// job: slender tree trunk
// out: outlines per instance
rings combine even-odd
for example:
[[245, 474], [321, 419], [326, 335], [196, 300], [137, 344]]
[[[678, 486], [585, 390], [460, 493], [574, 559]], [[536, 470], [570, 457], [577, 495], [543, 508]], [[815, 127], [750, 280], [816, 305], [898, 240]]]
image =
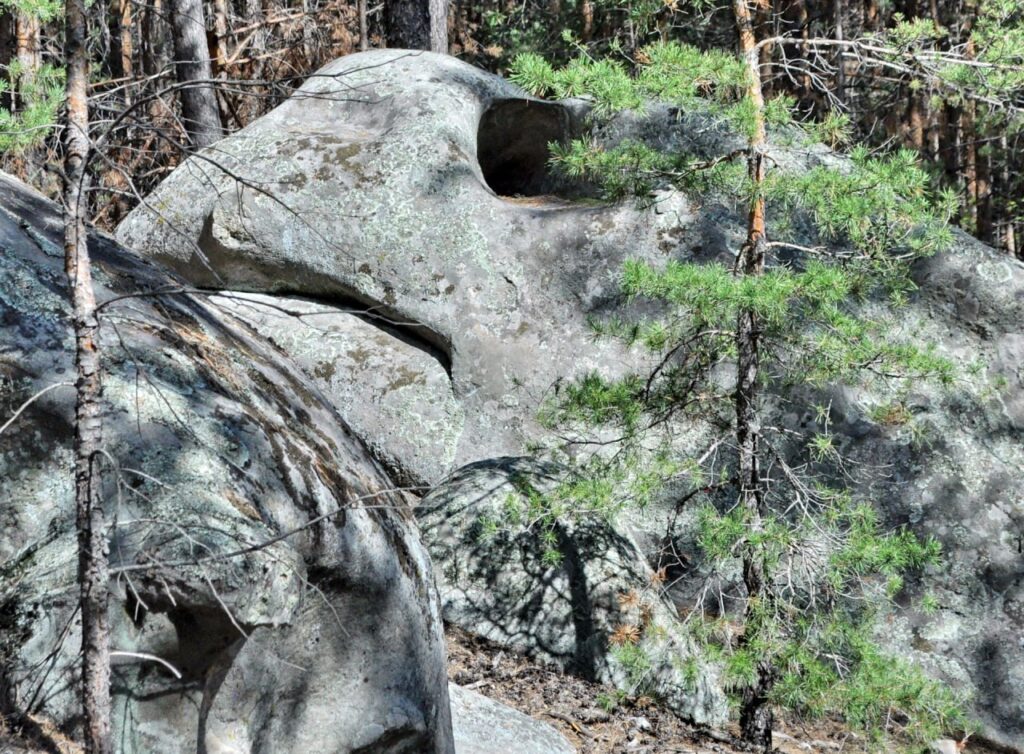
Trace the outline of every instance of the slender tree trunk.
[[17, 87], [17, 101], [15, 105], [17, 109], [25, 109], [26, 105], [24, 91], [33, 83], [36, 74], [41, 64], [40, 41], [40, 21], [35, 15], [18, 10], [15, 15], [16, 58], [20, 68], [20, 76]]
[[[0, 9], [0, 65], [9, 66], [17, 57], [17, 21], [15, 13], [9, 8]], [[15, 108], [13, 93], [9, 87], [0, 93], [0, 106], [11, 111]]]
[[[773, 15], [772, 0], [753, 0], [755, 12], [753, 20], [755, 38], [765, 39], [774, 36], [772, 27]], [[774, 82], [774, 74], [772, 62], [775, 46], [766, 44], [760, 48], [759, 61], [759, 73], [763, 95], [770, 95], [773, 90]]]
[[[264, 9], [262, 0], [244, 0], [244, 14], [247, 24], [253, 25], [262, 22], [267, 16]], [[249, 78], [258, 80], [263, 77], [264, 61], [256, 55], [250, 55], [251, 61], [247, 66], [247, 74]], [[266, 28], [262, 27], [257, 29], [250, 43], [249, 50], [261, 50], [266, 46], [269, 33]], [[245, 104], [246, 109], [253, 109], [252, 104]]]
[[[809, 52], [807, 42], [809, 35], [808, 13], [806, 0], [787, 0], [784, 8], [782, 17], [786, 34], [791, 35], [798, 35], [804, 43], [796, 47], [793, 53], [795, 63], [803, 67], [807, 66]], [[803, 72], [797, 76], [799, 91], [799, 101], [802, 108], [808, 107], [811, 103], [811, 80], [809, 74]]]
[[976, 104], [972, 101], [967, 101], [961, 111], [960, 133], [963, 152], [963, 176], [965, 191], [965, 199], [967, 206], [967, 214], [976, 233], [978, 219], [977, 208], [978, 183], [977, 164], [977, 156], [974, 112]]
[[581, 5], [582, 26], [581, 33], [581, 41], [588, 42], [592, 39], [594, 24], [594, 8], [592, 0], [582, 0]]
[[922, 107], [922, 98], [920, 94], [912, 90], [908, 94], [908, 105], [905, 126], [905, 140], [917, 150], [923, 153], [925, 145], [925, 114]]
[[863, 21], [864, 29], [869, 32], [877, 31], [879, 27], [879, 23], [880, 15], [879, 11], [878, 0], [867, 0], [864, 10], [863, 17]]
[[228, 56], [227, 47], [229, 40], [229, 8], [226, 0], [214, 0], [213, 4], [214, 16], [214, 44], [211, 50], [212, 66], [215, 76], [222, 71]]
[[40, 36], [40, 22], [38, 17], [26, 12], [17, 12], [17, 58], [23, 69], [23, 75], [30, 76], [37, 71], [41, 63]]
[[130, 0], [118, 0], [120, 15], [119, 21], [121, 66], [122, 75], [129, 78], [133, 76], [134, 69], [133, 60], [134, 49], [133, 40], [133, 27], [132, 8]]
[[88, 125], [86, 23], [84, 0], [67, 0], [65, 38], [67, 121], [64, 136], [64, 238], [65, 268], [72, 298], [76, 352], [75, 483], [79, 583], [83, 649], [82, 686], [85, 749], [90, 754], [112, 754], [110, 684], [109, 568], [104, 516], [101, 497], [101, 477], [97, 470], [102, 441], [100, 360], [97, 317], [85, 223], [86, 207], [86, 162], [89, 150]]
[[211, 83], [212, 72], [209, 48], [207, 40], [202, 0], [170, 0], [168, 5], [171, 17], [177, 81], [185, 85], [180, 92], [184, 125], [193, 146], [197, 148], [205, 147], [220, 139], [223, 135], [215, 89]]
[[154, 18], [158, 20], [161, 9], [161, 0], [151, 0], [142, 7], [141, 30], [141, 60], [143, 75], [154, 76], [160, 68], [158, 47], [159, 43]]
[[1006, 219], [1003, 237], [1003, 246], [1010, 256], [1015, 256], [1017, 251], [1015, 228], [1013, 213], [1008, 210], [1006, 203], [1011, 187], [1010, 164], [1011, 160], [1008, 139], [1004, 130], [1000, 137], [1000, 158], [1002, 166], [1000, 178], [1001, 212]]
[[[836, 96], [840, 103], [846, 104], [846, 81], [845, 56], [843, 48], [840, 45], [837, 49], [836, 74]], [[833, 0], [833, 10], [834, 38], [838, 41], [844, 41], [843, 8], [843, 4], [842, 0]]]
[[[760, 529], [764, 504], [764, 490], [759, 464], [758, 374], [760, 361], [760, 324], [754, 311], [744, 310], [739, 313], [735, 341], [737, 349], [737, 375], [734, 395], [740, 503], [746, 514], [747, 525], [753, 531]], [[764, 272], [767, 240], [766, 235], [765, 200], [761, 192], [765, 174], [766, 133], [764, 119], [764, 100], [760, 74], [760, 59], [748, 0], [734, 0], [733, 6], [739, 39], [739, 48], [748, 68], [748, 93], [755, 115], [754, 130], [748, 144], [748, 178], [754, 191], [748, 215], [747, 237], [736, 262], [735, 272], [739, 275], [760, 275]], [[773, 712], [768, 696], [774, 683], [775, 673], [768, 659], [759, 662], [755, 684], [744, 690], [740, 722], [743, 739], [767, 753], [772, 751]], [[744, 642], [752, 636], [758, 604], [770, 598], [771, 591], [763, 555], [748, 543], [742, 554], [743, 577], [747, 593]]]
[[429, 0], [430, 10], [430, 51], [441, 54], [448, 54], [448, 22], [449, 0]]
[[976, 192], [975, 196], [977, 224], [976, 233], [978, 238], [988, 244], [993, 244], [991, 167], [990, 158], [985, 150], [975, 148], [976, 174]]
[[369, 49], [368, 14], [367, 0], [358, 0], [358, 10], [360, 51], [366, 51]]
[[385, 0], [385, 22], [388, 47], [425, 50], [446, 54], [448, 50], [447, 31], [448, 0]]

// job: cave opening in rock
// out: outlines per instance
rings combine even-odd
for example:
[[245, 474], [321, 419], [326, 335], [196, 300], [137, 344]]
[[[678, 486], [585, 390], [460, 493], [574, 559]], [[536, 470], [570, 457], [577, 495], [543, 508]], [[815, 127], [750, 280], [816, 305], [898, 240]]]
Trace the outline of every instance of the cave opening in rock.
[[485, 183], [497, 194], [504, 197], [531, 197], [554, 196], [571, 199], [592, 195], [591, 187], [570, 181], [554, 172], [549, 165], [551, 142], [565, 144], [573, 137], [575, 129], [572, 115], [567, 108], [559, 104], [523, 99], [510, 99], [496, 102], [489, 107], [481, 119], [478, 131], [477, 155]]

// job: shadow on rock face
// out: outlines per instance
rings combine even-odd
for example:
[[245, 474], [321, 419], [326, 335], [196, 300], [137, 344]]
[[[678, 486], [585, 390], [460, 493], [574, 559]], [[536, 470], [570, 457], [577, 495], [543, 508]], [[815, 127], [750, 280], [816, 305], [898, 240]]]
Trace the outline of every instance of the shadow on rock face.
[[497, 195], [529, 197], [552, 196], [573, 199], [600, 196], [597, 187], [582, 181], [573, 181], [555, 172], [550, 163], [552, 145], [566, 146], [570, 140], [579, 136], [582, 129], [578, 114], [563, 104], [526, 99], [503, 99], [492, 103], [481, 116], [477, 136], [477, 159], [485, 182]]
[[[726, 707], [714, 669], [698, 661], [671, 609], [663, 600], [655, 576], [630, 536], [598, 517], [555, 523], [554, 536], [546, 541], [538, 531], [507, 523], [507, 515], [534, 492], [550, 490], [557, 482], [558, 468], [521, 458], [500, 458], [467, 466], [424, 498], [416, 512], [424, 538], [435, 562], [442, 564], [438, 573], [444, 619], [472, 632], [531, 656], [551, 661], [589, 680], [615, 684], [636, 693], [650, 693], [668, 702], [678, 713], [697, 722], [715, 724], [726, 719]], [[684, 669], [691, 664], [691, 677]]]
[[[101, 312], [105, 456], [117, 461], [104, 476], [104, 503], [110, 523], [112, 649], [115, 739], [122, 754], [324, 753], [351, 752], [452, 754], [443, 638], [430, 565], [402, 495], [302, 372], [239, 321], [192, 295], [148, 295], [183, 283], [101, 236], [90, 237], [97, 300], [115, 302]], [[76, 593], [72, 432], [74, 390], [60, 388], [42, 394], [0, 438], [0, 466], [4, 503], [0, 512], [0, 684], [9, 715], [35, 717], [74, 737], [81, 723], [78, 687], [80, 632]], [[10, 178], [0, 176], [0, 372], [5, 410], [74, 374], [68, 295], [61, 261], [59, 210]]]
[[[446, 357], [447, 374], [392, 339], [368, 359], [353, 336], [328, 349], [315, 329], [284, 350], [301, 354], [340, 410], [361, 416], [352, 423], [382, 461], [411, 483], [428, 487], [468, 463], [518, 454], [543, 431], [535, 420], [537, 407], [555, 383], [596, 370], [609, 379], [651, 365], [615, 341], [593, 338], [588, 317], [623, 314], [619, 285], [624, 260], [636, 257], [657, 266], [672, 258], [730, 263], [743, 238], [743, 213], [712, 196], [661, 195], [648, 206], [567, 201], [585, 190], [559, 184], [547, 166], [548, 144], [572, 137], [583, 109], [569, 102], [541, 103], [508, 82], [447, 56], [381, 50], [345, 57], [326, 66], [287, 103], [178, 168], [118, 229], [119, 237], [201, 285], [304, 296], [344, 317], [352, 301], [431, 338]], [[965, 379], [950, 387], [914, 385], [909, 394], [892, 396], [885, 385], [849, 386], [849, 399], [833, 402], [836, 442], [865, 474], [849, 481], [858, 497], [878, 503], [884, 520], [942, 540], [948, 568], [924, 576], [940, 607], [928, 621], [908, 610], [893, 614], [887, 641], [952, 684], [976, 689], [975, 652], [993, 625], [1007, 638], [992, 649], [1012, 668], [1024, 667], [1024, 647], [1008, 639], [1024, 631], [1024, 559], [1016, 550], [1024, 515], [1024, 372], [1024, 267], [957, 233], [954, 249], [914, 265], [919, 290], [898, 313], [882, 301], [863, 301], [865, 316], [886, 326], [886, 336], [896, 343], [935, 343], [936, 352], [964, 368]], [[622, 113], [594, 135], [605, 145], [629, 139], [713, 158], [740, 145], [704, 114], [655, 105], [642, 114]], [[571, 635], [588, 633], [587, 610], [573, 623], [573, 584], [588, 595], [590, 614], [600, 613], [599, 581], [545, 568], [520, 542], [497, 543], [520, 570], [561, 600], [561, 626]], [[783, 171], [800, 172], [815, 164], [840, 165], [843, 159], [821, 146], [806, 150], [780, 147], [771, 156]], [[545, 594], [535, 589], [485, 607], [533, 629]], [[671, 511], [637, 522], [657, 559]], [[535, 642], [558, 661], [588, 667], [587, 652], [541, 638]], [[1001, 707], [975, 710], [996, 737], [1018, 723]], [[803, 415], [782, 416], [798, 446], [819, 429]], [[804, 400], [779, 386], [780, 415]], [[396, 391], [381, 383], [391, 363], [403, 365]], [[474, 572], [471, 583], [505, 585], [505, 576]], [[346, 386], [362, 380], [372, 400], [358, 400]], [[902, 401], [893, 418], [879, 420], [892, 400]], [[451, 551], [451, 567], [468, 568], [460, 551]], [[204, 252], [221, 277], [213, 278], [199, 259]], [[579, 561], [617, 551], [600, 545]], [[479, 543], [459, 533], [470, 553]], [[1024, 681], [1011, 673], [1012, 688], [1024, 689]], [[793, 230], [800, 236], [805, 222], [795, 216]], [[493, 597], [484, 590], [464, 604]], [[603, 650], [593, 650], [599, 676]], [[441, 396], [427, 411], [419, 402]]]

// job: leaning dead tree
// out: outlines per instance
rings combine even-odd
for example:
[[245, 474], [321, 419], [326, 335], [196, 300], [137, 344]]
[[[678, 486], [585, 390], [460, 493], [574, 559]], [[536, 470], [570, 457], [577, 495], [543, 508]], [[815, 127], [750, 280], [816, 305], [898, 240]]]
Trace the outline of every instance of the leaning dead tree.
[[112, 754], [110, 683], [109, 569], [105, 522], [101, 494], [102, 477], [98, 470], [102, 453], [102, 433], [99, 328], [86, 232], [87, 192], [86, 164], [89, 155], [88, 66], [85, 0], [66, 0], [66, 118], [64, 134], [64, 243], [65, 269], [72, 300], [76, 371], [75, 462], [75, 488], [78, 553], [78, 576], [82, 630], [82, 691], [85, 750], [91, 754]]

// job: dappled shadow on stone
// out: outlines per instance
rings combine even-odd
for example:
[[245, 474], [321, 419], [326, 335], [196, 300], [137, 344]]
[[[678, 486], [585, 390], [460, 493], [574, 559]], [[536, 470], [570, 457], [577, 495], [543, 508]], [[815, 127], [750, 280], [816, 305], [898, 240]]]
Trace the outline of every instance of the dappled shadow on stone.
[[[180, 290], [185, 284], [99, 235], [90, 239], [98, 301], [119, 300], [102, 310], [105, 458], [117, 460], [107, 469], [104, 504], [112, 524], [112, 647], [120, 653], [114, 659], [115, 734], [122, 752], [217, 750], [215, 740], [231, 738], [248, 752], [281, 752], [356, 749], [381, 743], [402, 751], [448, 751], [450, 731], [442, 632], [432, 593], [429, 562], [405, 510], [407, 502], [308, 379], [277, 350], [229, 315]], [[9, 501], [0, 530], [0, 602], [9, 608], [0, 654], [0, 685], [16, 703], [13, 716], [38, 715], [72, 736], [79, 726], [78, 637], [71, 449], [74, 390], [48, 391], [19, 418], [14, 432], [0, 434], [0, 464]], [[59, 211], [22, 186], [0, 176], [0, 301], [0, 372], [12, 385], [3, 399], [17, 406], [40, 389], [73, 376], [68, 300], [61, 262]], [[338, 707], [342, 688], [349, 706]]]
[[[517, 524], [509, 513], [527, 496], [551, 491], [558, 483], [559, 468], [524, 458], [500, 458], [468, 465], [424, 499], [417, 513], [423, 535], [438, 571], [445, 620], [527, 655], [549, 661], [588, 680], [616, 684], [628, 692], [652, 694], [666, 700], [679, 714], [704, 723], [724, 719], [726, 708], [713, 671], [695, 660], [691, 645], [663, 599], [655, 577], [633, 540], [600, 515], [569, 517], [556, 521], [546, 538], [539, 522], [524, 526], [532, 514], [524, 511]], [[695, 662], [693, 676], [684, 679], [683, 669], [689, 660]], [[632, 665], [621, 648], [637, 647]]]

